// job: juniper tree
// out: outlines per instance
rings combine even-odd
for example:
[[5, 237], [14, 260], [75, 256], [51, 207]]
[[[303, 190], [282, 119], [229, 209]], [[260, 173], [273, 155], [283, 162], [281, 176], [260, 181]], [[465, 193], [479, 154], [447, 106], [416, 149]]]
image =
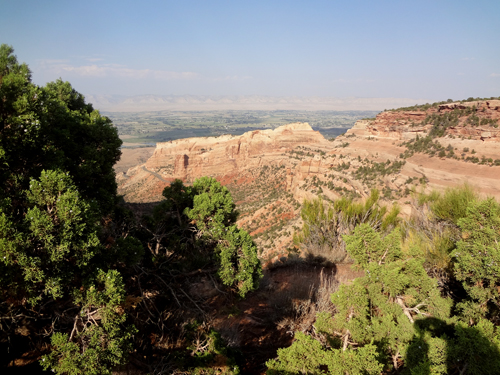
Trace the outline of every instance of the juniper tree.
[[235, 225], [237, 214], [230, 192], [214, 178], [203, 177], [194, 181], [192, 186], [185, 186], [180, 180], [176, 180], [164, 189], [163, 195], [166, 199], [156, 207], [152, 216], [142, 227], [148, 232], [151, 239], [148, 245], [151, 250], [155, 262], [167, 262], [174, 268], [181, 272], [191, 272], [197, 268], [202, 268], [207, 272], [218, 276], [223, 283], [242, 297], [257, 287], [262, 274], [260, 261], [257, 254], [257, 247], [247, 232]]
[[[328, 373], [336, 374], [367, 373], [379, 373], [382, 368], [399, 368], [409, 346], [416, 334], [414, 324], [416, 320], [431, 316], [445, 319], [449, 317], [451, 301], [441, 297], [436, 281], [428, 276], [423, 266], [424, 259], [421, 252], [417, 249], [408, 254], [402, 252], [399, 230], [394, 230], [385, 237], [375, 230], [368, 224], [361, 224], [355, 228], [353, 234], [344, 236], [350, 257], [354, 260], [357, 268], [364, 270], [365, 276], [356, 278], [350, 285], [344, 284], [331, 297], [336, 310], [335, 315], [325, 312], [319, 312], [315, 326], [317, 331], [327, 338], [321, 350], [336, 358], [340, 355], [355, 358], [348, 367], [328, 366]], [[281, 358], [301, 345], [300, 340], [293, 348], [283, 349], [277, 362], [273, 362], [273, 367], [280, 368]], [[373, 372], [362, 372], [367, 368], [373, 369]]]
[[91, 374], [95, 375], [110, 374], [113, 367], [123, 363], [132, 347], [132, 337], [136, 330], [133, 326], [123, 327], [127, 317], [122, 306], [125, 299], [125, 290], [121, 274], [115, 270], [104, 271], [99, 269], [84, 285], [83, 291], [75, 291], [75, 301], [79, 307], [79, 312], [75, 316], [72, 330], [69, 334], [58, 332], [52, 335], [51, 342], [53, 349], [51, 353], [43, 357], [41, 362], [43, 369], [50, 369], [59, 374]]
[[[356, 267], [364, 271], [364, 276], [356, 278], [351, 284], [342, 285], [332, 296], [335, 314], [320, 312], [317, 316], [313, 338], [297, 333], [295, 341], [290, 348], [280, 349], [278, 359], [268, 362], [269, 372], [288, 373], [318, 373], [338, 371], [347, 374], [365, 371], [356, 360], [348, 368], [339, 364], [328, 366], [324, 360], [325, 355], [336, 355], [337, 359], [349, 352], [358, 357], [365, 348], [375, 348], [376, 354], [365, 367], [380, 365], [387, 371], [416, 375], [439, 374], [491, 374], [500, 372], [500, 332], [498, 328], [498, 248], [500, 228], [500, 205], [492, 199], [480, 200], [468, 189], [457, 189], [433, 200], [433, 206], [439, 208], [439, 220], [448, 220], [450, 225], [458, 224], [461, 231], [461, 238], [452, 254], [456, 278], [463, 283], [466, 294], [454, 293], [455, 300], [443, 297], [445, 291], [441, 290], [436, 280], [428, 275], [424, 266], [428, 249], [410, 236], [403, 247], [399, 228], [386, 235], [365, 224], [358, 225], [351, 235], [344, 236], [348, 252]], [[445, 208], [453, 205], [452, 212]], [[452, 315], [458, 310], [462, 315]]]
[[113, 166], [119, 158], [121, 142], [110, 120], [93, 109], [92, 105], [85, 103], [84, 97], [71, 87], [70, 83], [59, 80], [40, 87], [31, 83], [31, 73], [27, 65], [18, 63], [11, 47], [2, 44], [0, 51], [0, 198], [11, 198], [11, 205], [13, 212], [22, 213], [24, 199], [15, 197], [27, 189], [31, 178], [38, 178], [42, 170], [60, 170], [69, 173], [84, 198], [97, 201], [103, 215], [109, 214], [114, 206], [116, 195], [116, 184]]
[[219, 239], [225, 228], [235, 223], [237, 215], [232, 197], [228, 189], [220, 184], [216, 179], [208, 177], [201, 177], [193, 182], [192, 190], [193, 192], [193, 208], [186, 207], [186, 213], [189, 218], [194, 221], [201, 235], [206, 235], [215, 239]]
[[476, 322], [482, 317], [498, 320], [500, 307], [500, 206], [494, 199], [490, 198], [480, 201], [473, 201], [468, 205], [465, 217], [458, 220], [462, 238], [457, 244], [457, 249], [453, 252], [455, 276], [461, 282], [468, 294], [468, 298], [459, 304], [463, 315], [467, 319]]
[[344, 351], [340, 349], [327, 348], [319, 342], [301, 332], [295, 333], [295, 341], [289, 348], [283, 349], [278, 349], [278, 360], [270, 360], [266, 363], [269, 375], [280, 374], [325, 374], [325, 368], [328, 374], [337, 375], [344, 375], [347, 373], [351, 375], [376, 375], [381, 373], [383, 365], [377, 361], [377, 353], [376, 346], [370, 343], [362, 347], [355, 351]]
[[262, 276], [260, 261], [257, 255], [257, 248], [250, 236], [245, 230], [239, 228], [235, 225], [237, 214], [230, 191], [213, 178], [203, 177], [194, 181], [192, 187], [194, 196], [192, 208], [186, 208], [186, 214], [195, 224], [198, 230], [198, 234], [204, 244], [211, 244], [215, 245], [214, 253], [218, 269], [217, 273], [224, 285], [233, 287], [242, 298], [250, 291], [257, 288], [259, 280]]
[[423, 266], [424, 259], [419, 249], [412, 249], [412, 253], [404, 254], [401, 249], [400, 231], [396, 230], [384, 237], [366, 224], [362, 224], [355, 229], [352, 235], [345, 237], [348, 251], [357, 266], [365, 271], [365, 276], [355, 280], [352, 285], [343, 285], [338, 292], [332, 295], [332, 301], [339, 311], [327, 325], [324, 316], [320, 322], [325, 322], [325, 326], [342, 333], [343, 347], [347, 349], [351, 343], [364, 344], [374, 339], [380, 353], [388, 356], [394, 368], [399, 368], [399, 360], [403, 357], [415, 333], [413, 324], [416, 319], [431, 316], [445, 319], [450, 315], [451, 301], [441, 297], [436, 281], [428, 276]]
[[[70, 84], [59, 80], [41, 87], [31, 83], [31, 74], [26, 64], [19, 64], [10, 46], [0, 45], [0, 309], [3, 318], [0, 327], [0, 342], [3, 350], [13, 354], [26, 349], [25, 344], [32, 344], [39, 349], [46, 346], [44, 340], [51, 335], [61, 349], [52, 358], [51, 367], [58, 373], [87, 373], [89, 368], [77, 367], [70, 369], [60, 365], [69, 354], [68, 350], [92, 357], [92, 366], [102, 373], [114, 364], [125, 362], [130, 338], [123, 323], [126, 315], [103, 314], [116, 306], [116, 302], [101, 300], [95, 308], [103, 313], [102, 319], [93, 318], [94, 327], [90, 347], [87, 340], [73, 334], [65, 335], [70, 330], [84, 332], [86, 325], [78, 320], [78, 309], [83, 301], [75, 296], [80, 292], [86, 293], [88, 285], [99, 283], [98, 267], [118, 281], [121, 277], [113, 267], [120, 262], [137, 263], [142, 253], [142, 246], [132, 237], [113, 240], [105, 245], [104, 240], [108, 234], [105, 223], [110, 222], [117, 199], [113, 164], [119, 159], [121, 142], [110, 120], [94, 110]], [[114, 353], [119, 353], [119, 360], [109, 360], [110, 353], [89, 348], [105, 348], [108, 344]], [[10, 359], [6, 355], [1, 361]]]

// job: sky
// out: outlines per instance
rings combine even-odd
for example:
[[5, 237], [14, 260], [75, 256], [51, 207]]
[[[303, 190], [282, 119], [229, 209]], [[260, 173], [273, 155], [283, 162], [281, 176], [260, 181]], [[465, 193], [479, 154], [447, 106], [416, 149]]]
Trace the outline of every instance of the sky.
[[71, 83], [76, 90], [87, 95], [240, 95], [346, 97], [377, 98], [383, 97], [439, 100], [500, 96], [500, 0], [417, 0], [307, 0], [198, 1], [186, 0], [135, 1], [93, 0], [80, 1], [66, 0], [0, 0], [0, 42], [12, 45], [19, 61], [27, 63], [33, 73], [33, 81], [40, 85], [60, 78]]

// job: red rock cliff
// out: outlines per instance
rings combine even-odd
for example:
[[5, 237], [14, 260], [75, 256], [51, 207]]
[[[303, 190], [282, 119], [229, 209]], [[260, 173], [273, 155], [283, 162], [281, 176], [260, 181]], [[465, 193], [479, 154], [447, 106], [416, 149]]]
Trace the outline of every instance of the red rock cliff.
[[[143, 165], [130, 169], [125, 173], [118, 176], [121, 193], [127, 195], [130, 200], [137, 200], [133, 197], [143, 196], [145, 200], [154, 200], [161, 197], [157, 194], [159, 189], [151, 187], [156, 183], [159, 187], [164, 186], [175, 179], [180, 179], [189, 182], [203, 176], [210, 176], [222, 179], [228, 176], [236, 176], [247, 170], [258, 167], [279, 162], [289, 158], [282, 155], [299, 145], [315, 145], [328, 143], [320, 133], [314, 130], [306, 123], [294, 123], [279, 127], [273, 130], [258, 130], [245, 133], [240, 136], [224, 135], [217, 137], [205, 137], [182, 139], [158, 144], [152, 157]], [[148, 193], [145, 188], [154, 188]]]

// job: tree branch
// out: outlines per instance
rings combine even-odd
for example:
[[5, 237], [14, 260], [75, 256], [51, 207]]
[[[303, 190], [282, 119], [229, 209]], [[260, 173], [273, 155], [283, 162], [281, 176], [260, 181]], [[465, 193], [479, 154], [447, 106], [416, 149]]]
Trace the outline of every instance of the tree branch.
[[396, 301], [403, 309], [404, 314], [407, 316], [411, 323], [414, 323], [414, 320], [411, 315], [404, 303], [403, 298], [399, 296], [397, 296], [396, 299]]

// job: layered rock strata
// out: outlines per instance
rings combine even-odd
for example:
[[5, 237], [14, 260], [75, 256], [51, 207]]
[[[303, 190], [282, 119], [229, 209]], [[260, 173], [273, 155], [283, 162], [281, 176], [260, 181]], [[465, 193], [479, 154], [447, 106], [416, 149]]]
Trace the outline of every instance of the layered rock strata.
[[205, 137], [182, 139], [168, 142], [158, 143], [153, 155], [145, 164], [129, 169], [126, 173], [118, 174], [120, 193], [125, 195], [129, 201], [153, 201], [161, 199], [161, 189], [175, 179], [180, 179], [188, 183], [201, 176], [209, 176], [227, 180], [233, 177], [241, 177], [249, 170], [271, 165], [289, 165], [286, 153], [297, 147], [309, 145], [327, 145], [328, 141], [318, 132], [313, 130], [307, 123], [295, 123], [279, 127], [273, 130], [260, 130], [248, 132], [240, 136], [224, 135], [217, 137]]
[[[387, 205], [397, 201], [407, 215], [412, 211], [413, 192], [439, 190], [468, 183], [484, 194], [500, 199], [500, 100], [463, 103], [448, 103], [425, 110], [393, 111], [382, 112], [374, 119], [358, 121], [345, 135], [329, 141], [305, 123], [289, 124], [273, 130], [254, 131], [238, 136], [227, 135], [210, 138], [195, 138], [159, 143], [152, 157], [145, 163], [118, 175], [119, 191], [129, 202], [151, 202], [160, 200], [163, 188], [177, 178], [189, 183], [201, 176], [214, 176], [230, 189], [241, 213], [239, 223], [251, 233], [263, 250], [263, 257], [289, 248], [294, 228], [300, 227], [300, 202], [320, 196], [327, 200], [335, 200], [343, 196], [360, 197], [367, 196], [372, 188], [379, 188]], [[425, 149], [408, 153], [407, 142], [430, 134], [435, 122], [427, 121], [431, 117], [451, 113], [460, 113], [453, 126], [447, 126], [442, 136], [433, 138], [445, 153], [428, 154]]]
[[479, 126], [471, 126], [466, 123], [468, 116], [461, 116], [458, 125], [447, 129], [446, 134], [450, 136], [462, 137], [474, 140], [489, 141], [500, 142], [500, 129], [498, 126], [498, 120], [500, 120], [500, 100], [492, 100], [490, 101], [480, 101], [460, 103], [449, 103], [440, 105], [436, 108], [431, 108], [426, 111], [387, 111], [379, 113], [374, 120], [364, 120], [358, 121], [352, 129], [350, 133], [362, 136], [368, 136], [401, 140], [414, 139], [417, 135], [422, 136], [427, 135], [432, 128], [431, 124], [421, 124], [428, 116], [452, 112], [454, 110], [464, 110], [468, 109], [482, 120], [497, 120], [497, 128], [489, 124], [479, 124]]

